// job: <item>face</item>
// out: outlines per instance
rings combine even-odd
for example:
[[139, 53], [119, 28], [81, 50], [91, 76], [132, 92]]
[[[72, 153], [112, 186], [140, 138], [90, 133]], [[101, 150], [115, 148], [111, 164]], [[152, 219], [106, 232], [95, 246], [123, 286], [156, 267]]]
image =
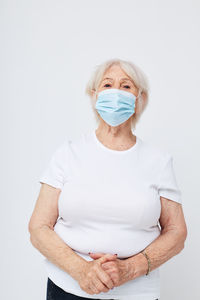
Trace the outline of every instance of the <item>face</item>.
[[135, 95], [136, 97], [138, 94], [138, 89], [135, 85], [131, 78], [117, 65], [113, 65], [106, 71], [99, 85], [97, 92], [97, 94], [101, 91], [112, 88], [121, 89], [129, 92]]

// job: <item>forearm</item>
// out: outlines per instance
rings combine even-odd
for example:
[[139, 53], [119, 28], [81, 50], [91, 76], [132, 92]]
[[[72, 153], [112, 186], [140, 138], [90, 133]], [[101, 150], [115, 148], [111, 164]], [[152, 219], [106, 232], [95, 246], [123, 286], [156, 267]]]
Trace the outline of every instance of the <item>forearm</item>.
[[[184, 247], [184, 242], [185, 240], [184, 235], [179, 232], [175, 230], [170, 230], [168, 231], [161, 231], [161, 234], [149, 245], [145, 248], [145, 251], [149, 257], [151, 262], [151, 271], [155, 269], [167, 261], [171, 258], [179, 253]], [[139, 253], [127, 259], [132, 266], [134, 271], [133, 274], [133, 279], [146, 274], [148, 267], [148, 263], [146, 257], [141, 253]]]
[[78, 279], [79, 275], [77, 266], [83, 265], [86, 261], [82, 257], [78, 255], [59, 237], [54, 230], [47, 226], [42, 226], [42, 227], [34, 229], [31, 232], [30, 239], [32, 244], [36, 248], [50, 261], [66, 272], [70, 275], [76, 280]]

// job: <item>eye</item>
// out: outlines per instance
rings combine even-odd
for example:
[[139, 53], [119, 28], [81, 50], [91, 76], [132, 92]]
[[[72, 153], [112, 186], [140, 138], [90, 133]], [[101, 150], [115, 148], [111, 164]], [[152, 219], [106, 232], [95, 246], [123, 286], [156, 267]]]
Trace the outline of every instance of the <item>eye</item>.
[[105, 84], [104, 87], [106, 87], [110, 86], [110, 84]]
[[125, 85], [124, 87], [129, 89], [130, 87], [131, 86]]

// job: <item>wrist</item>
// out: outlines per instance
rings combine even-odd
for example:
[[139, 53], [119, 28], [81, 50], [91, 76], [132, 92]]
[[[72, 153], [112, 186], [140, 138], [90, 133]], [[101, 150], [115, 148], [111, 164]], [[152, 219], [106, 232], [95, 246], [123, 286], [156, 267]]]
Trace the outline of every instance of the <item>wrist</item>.
[[85, 270], [87, 270], [88, 266], [88, 264], [89, 262], [83, 259], [78, 262], [77, 263], [75, 271], [74, 269], [74, 274], [73, 278], [78, 282], [82, 279], [83, 276], [85, 276]]
[[65, 271], [72, 277], [78, 282], [82, 274], [84, 269], [85, 269], [88, 262], [80, 256], [78, 254], [74, 253], [73, 253], [70, 258], [69, 256], [67, 261], [66, 259]]
[[128, 259], [129, 262], [133, 271], [132, 274], [132, 279], [134, 279], [143, 275], [146, 275], [148, 268], [148, 262], [144, 255], [142, 253], [138, 253], [138, 254], [133, 256], [129, 258]]

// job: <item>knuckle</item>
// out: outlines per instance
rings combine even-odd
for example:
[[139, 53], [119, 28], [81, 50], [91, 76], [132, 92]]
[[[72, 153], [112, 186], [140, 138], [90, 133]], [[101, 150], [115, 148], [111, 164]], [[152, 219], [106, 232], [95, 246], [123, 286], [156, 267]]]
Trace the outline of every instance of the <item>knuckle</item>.
[[112, 285], [111, 284], [110, 280], [108, 279], [110, 278], [106, 278], [105, 280], [105, 284], [108, 286]]
[[102, 286], [99, 282], [96, 286], [96, 290], [97, 290], [99, 294], [100, 290], [101, 292]]
[[106, 292], [110, 290], [109, 289], [107, 286], [103, 285], [102, 286], [102, 290]]
[[97, 263], [96, 265], [95, 263], [92, 267], [92, 271], [95, 272], [97, 271], [98, 267]]
[[114, 271], [118, 276], [119, 274], [119, 270], [115, 265], [114, 270]]
[[108, 290], [107, 288], [102, 285], [103, 286], [100, 286], [96, 289], [98, 289], [98, 293], [105, 292]]
[[93, 294], [98, 294], [99, 292], [97, 288], [95, 287], [93, 287]]
[[79, 284], [82, 289], [86, 288], [85, 287], [85, 284], [82, 282], [79, 283]]
[[117, 284], [118, 285], [120, 281], [119, 282], [119, 278], [118, 276], [115, 280], [115, 284]]

